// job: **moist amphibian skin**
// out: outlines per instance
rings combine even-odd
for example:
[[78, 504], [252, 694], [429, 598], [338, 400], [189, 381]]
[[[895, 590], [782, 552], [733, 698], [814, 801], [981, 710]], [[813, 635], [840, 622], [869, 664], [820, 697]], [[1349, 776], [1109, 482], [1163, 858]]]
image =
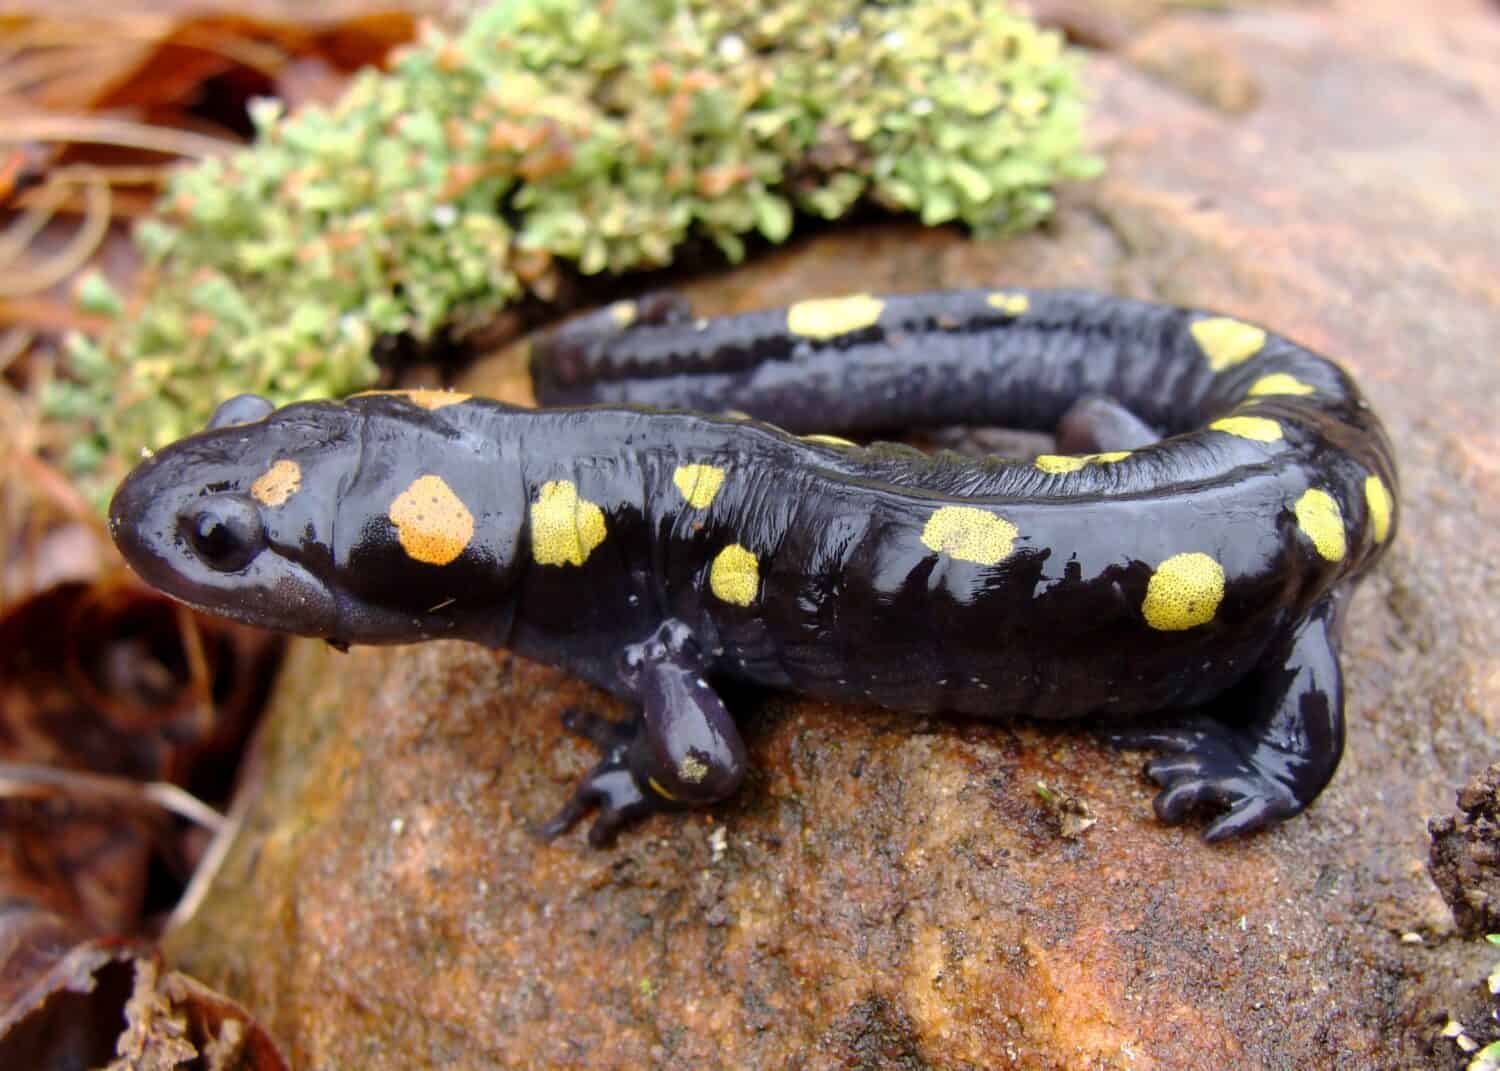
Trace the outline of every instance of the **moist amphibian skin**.
[[[557, 665], [639, 704], [639, 715], [622, 725], [574, 714], [568, 725], [601, 748], [602, 759], [544, 831], [553, 836], [596, 809], [590, 840], [604, 844], [624, 822], [657, 810], [724, 799], [742, 782], [747, 754], [715, 685], [729, 679], [911, 711], [1045, 719], [1093, 717], [1122, 745], [1155, 749], [1156, 812], [1169, 823], [1209, 808], [1211, 841], [1248, 832], [1300, 813], [1328, 783], [1343, 751], [1343, 695], [1337, 650], [1343, 603], [1396, 535], [1397, 479], [1386, 435], [1344, 370], [1290, 341], [1234, 318], [1081, 292], [1004, 289], [814, 299], [779, 310], [699, 320], [672, 294], [582, 315], [535, 345], [538, 411], [443, 391], [379, 392], [279, 408], [251, 395], [226, 401], [206, 429], [144, 460], [115, 493], [109, 521], [118, 546], [144, 579], [188, 604], [257, 625], [324, 638], [339, 646], [460, 637]], [[1057, 450], [1030, 460], [978, 459], [847, 441], [847, 434], [959, 423], [1056, 430]]]

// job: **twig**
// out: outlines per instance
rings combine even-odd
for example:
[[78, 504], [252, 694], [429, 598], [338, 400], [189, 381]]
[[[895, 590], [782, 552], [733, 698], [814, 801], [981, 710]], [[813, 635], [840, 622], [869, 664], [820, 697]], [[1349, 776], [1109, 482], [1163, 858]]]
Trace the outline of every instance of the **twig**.
[[46, 141], [104, 144], [190, 157], [225, 156], [240, 147], [238, 143], [225, 139], [213, 138], [191, 132], [102, 117], [66, 116], [22, 116], [0, 120], [0, 143]]
[[[107, 182], [95, 181], [86, 186], [85, 215], [76, 233], [66, 246], [48, 261], [8, 274], [0, 274], [0, 297], [10, 297], [41, 292], [50, 288], [68, 277], [88, 262], [103, 241], [110, 224], [111, 191]], [[4, 250], [0, 250], [0, 264], [4, 261]]]
[[224, 816], [176, 785], [164, 782], [142, 782], [120, 777], [75, 771], [34, 764], [0, 763], [0, 798], [58, 797], [121, 805], [133, 810], [152, 812], [164, 810], [185, 818], [215, 833], [224, 826]]

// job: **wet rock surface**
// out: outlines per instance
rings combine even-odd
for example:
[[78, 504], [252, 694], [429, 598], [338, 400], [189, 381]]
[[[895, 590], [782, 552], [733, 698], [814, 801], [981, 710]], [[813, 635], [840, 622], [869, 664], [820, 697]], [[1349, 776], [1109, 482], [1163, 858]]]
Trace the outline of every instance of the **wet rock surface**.
[[[554, 670], [461, 644], [335, 653], [312, 643], [295, 645], [257, 751], [238, 834], [200, 907], [167, 941], [173, 963], [236, 997], [268, 1025], [296, 1066], [401, 1067], [448, 1062], [509, 1067], [1393, 1068], [1462, 1066], [1462, 1053], [1438, 1033], [1450, 1016], [1479, 1016], [1494, 949], [1461, 938], [1426, 871], [1428, 818], [1451, 812], [1454, 790], [1493, 761], [1500, 710], [1500, 438], [1492, 412], [1500, 387], [1500, 155], [1492, 149], [1500, 111], [1500, 16], [1482, 3], [1346, 3], [1174, 17], [1252, 73], [1257, 99], [1236, 115], [1133, 65], [1124, 49], [1090, 61], [1107, 177], [1068, 194], [1047, 231], [1003, 243], [891, 224], [834, 232], [685, 286], [706, 315], [842, 292], [1001, 284], [1082, 286], [1224, 310], [1269, 324], [1347, 364], [1387, 423], [1402, 467], [1403, 529], [1381, 569], [1358, 590], [1345, 633], [1350, 741], [1335, 783], [1306, 815], [1249, 842], [1214, 847], [1154, 821], [1139, 761], [1074, 730], [907, 716], [773, 695], [749, 702], [741, 716], [755, 771], [733, 802], [709, 811], [653, 817], [601, 852], [574, 833], [547, 844], [533, 834], [593, 760], [557, 723], [568, 705], [622, 718], [621, 705]], [[517, 353], [481, 365], [470, 384], [515, 399], [526, 392]], [[1083, 807], [1093, 824], [1064, 831], [1057, 800]]]

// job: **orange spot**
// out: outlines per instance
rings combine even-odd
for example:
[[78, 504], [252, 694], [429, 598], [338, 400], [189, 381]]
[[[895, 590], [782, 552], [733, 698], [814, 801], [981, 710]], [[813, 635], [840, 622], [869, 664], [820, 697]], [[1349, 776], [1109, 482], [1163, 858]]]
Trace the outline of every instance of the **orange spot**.
[[278, 507], [282, 505], [300, 488], [301, 474], [300, 466], [294, 460], [283, 459], [276, 462], [251, 485], [250, 494], [265, 506]]
[[392, 502], [387, 515], [395, 526], [400, 544], [412, 559], [429, 564], [445, 565], [458, 558], [471, 541], [474, 533], [474, 518], [464, 503], [439, 476], [428, 474], [418, 478]]

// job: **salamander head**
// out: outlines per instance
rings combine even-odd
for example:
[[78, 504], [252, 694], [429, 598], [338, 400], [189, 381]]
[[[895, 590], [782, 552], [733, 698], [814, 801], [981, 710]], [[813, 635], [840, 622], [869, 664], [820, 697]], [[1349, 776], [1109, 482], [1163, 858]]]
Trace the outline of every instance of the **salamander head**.
[[336, 402], [302, 402], [275, 411], [267, 400], [244, 395], [222, 404], [205, 431], [168, 446], [138, 466], [119, 487], [109, 509], [111, 533], [128, 562], [150, 584], [192, 606], [254, 625], [347, 643], [392, 643], [448, 636], [501, 645], [510, 628], [512, 586], [526, 559], [516, 553], [527, 509], [516, 428], [496, 403], [461, 403], [465, 396], [434, 392], [377, 392]]
[[332, 585], [332, 545], [338, 489], [352, 480], [359, 461], [358, 415], [333, 403], [307, 403], [272, 412], [269, 401], [242, 395], [222, 405], [207, 430], [171, 444], [137, 466], [117, 489], [109, 508], [110, 533], [129, 564], [145, 581], [191, 606], [251, 624], [309, 635], [340, 636], [339, 598]]

